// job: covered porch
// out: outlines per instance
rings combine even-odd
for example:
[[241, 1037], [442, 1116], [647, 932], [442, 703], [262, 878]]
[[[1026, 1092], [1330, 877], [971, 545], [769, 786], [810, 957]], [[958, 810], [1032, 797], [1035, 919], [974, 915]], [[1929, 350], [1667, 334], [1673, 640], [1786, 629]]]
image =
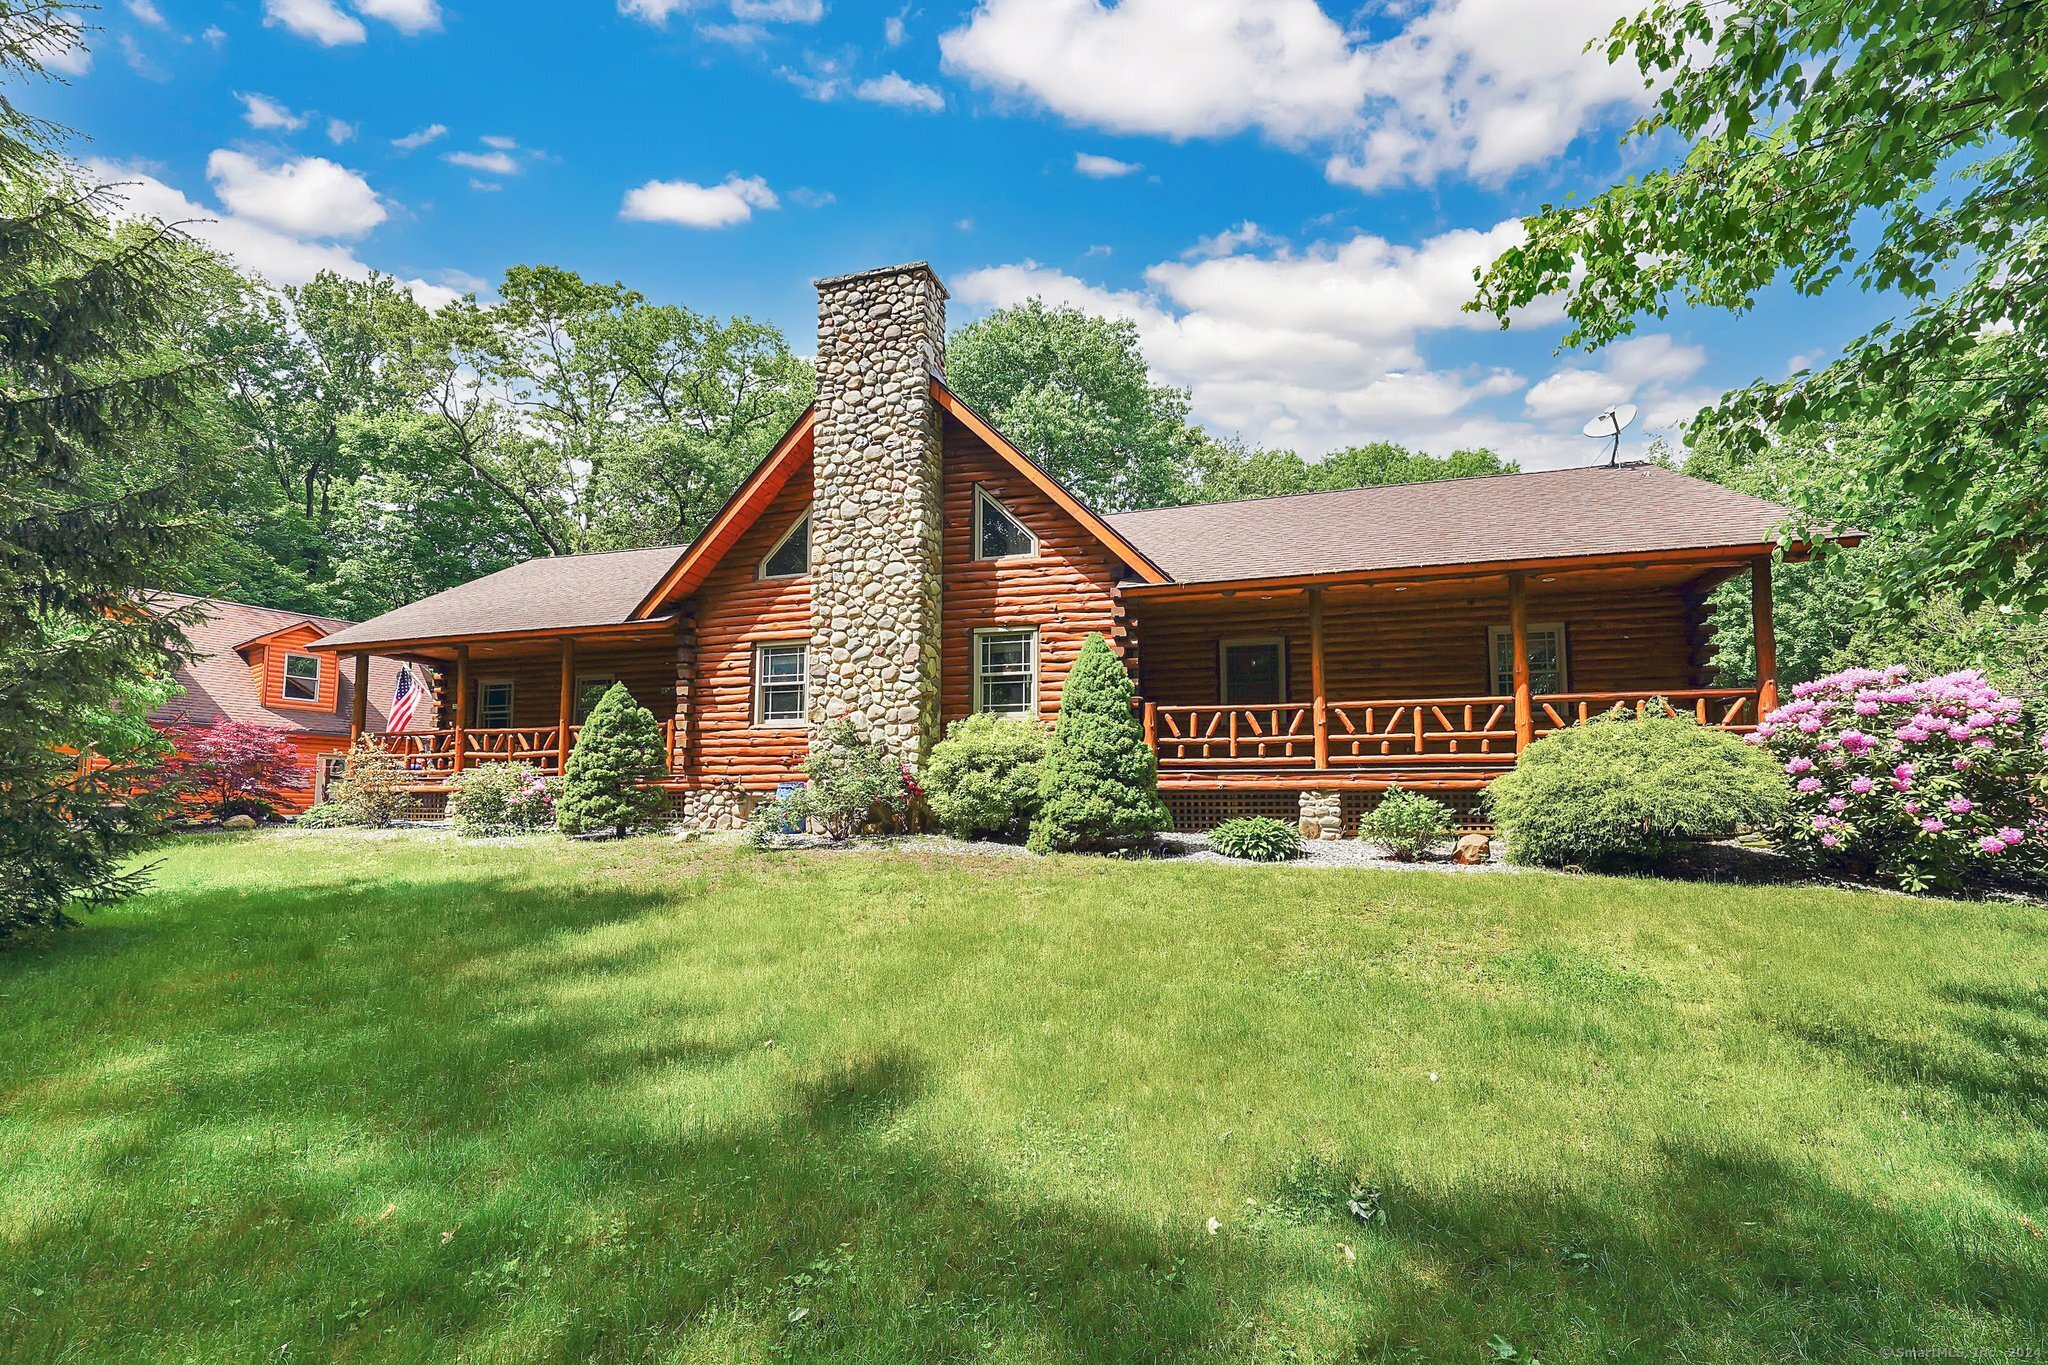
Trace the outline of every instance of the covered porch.
[[[408, 662], [425, 688], [413, 724], [402, 730], [369, 730], [360, 696], [352, 720], [352, 741], [367, 737], [380, 741], [396, 755], [421, 789], [438, 789], [464, 770], [490, 764], [519, 763], [545, 774], [560, 773], [590, 710], [613, 684], [621, 683], [658, 718], [670, 773], [682, 768], [688, 727], [677, 725], [678, 637], [674, 621], [658, 620], [618, 627], [412, 643], [400, 649], [381, 645], [376, 652]], [[351, 655], [359, 677], [368, 666], [368, 654]]]
[[[1688, 714], [1704, 726], [1745, 733], [1778, 703], [1769, 558], [1722, 554], [1653, 561], [1365, 575], [1348, 580], [1126, 590], [1148, 741], [1157, 756], [1163, 791], [1381, 790], [1391, 785], [1448, 792], [1479, 791], [1539, 738], [1617, 706]], [[1748, 576], [1759, 681], [1753, 687], [1715, 686], [1706, 596], [1718, 584]]]

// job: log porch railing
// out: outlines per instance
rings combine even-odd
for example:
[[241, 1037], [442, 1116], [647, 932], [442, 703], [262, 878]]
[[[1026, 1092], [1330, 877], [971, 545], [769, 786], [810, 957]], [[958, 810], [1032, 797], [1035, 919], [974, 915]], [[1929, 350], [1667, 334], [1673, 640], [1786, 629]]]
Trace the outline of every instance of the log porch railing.
[[[547, 774], [559, 773], [568, 750], [573, 748], [581, 726], [567, 726], [567, 746], [561, 742], [562, 726], [490, 728], [459, 728], [376, 733], [370, 736], [387, 746], [409, 773], [426, 780], [444, 780], [459, 771], [484, 764], [507, 762], [521, 763]], [[674, 720], [659, 721], [669, 770], [676, 767]]]
[[[1519, 756], [1514, 695], [1307, 702], [1271, 705], [1144, 706], [1144, 728], [1163, 770], [1212, 768], [1320, 770], [1404, 765], [1507, 766]], [[1743, 733], [1754, 728], [1758, 718], [1758, 690], [1749, 687], [1542, 694], [1531, 697], [1530, 733], [1535, 739], [1621, 705], [1642, 714], [1658, 702], [1668, 714], [1691, 714], [1701, 725]]]

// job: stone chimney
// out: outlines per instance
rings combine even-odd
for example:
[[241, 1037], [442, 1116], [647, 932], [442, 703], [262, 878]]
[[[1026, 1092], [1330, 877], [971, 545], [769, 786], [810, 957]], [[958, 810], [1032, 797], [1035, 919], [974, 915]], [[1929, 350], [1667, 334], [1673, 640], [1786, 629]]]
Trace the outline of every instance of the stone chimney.
[[941, 596], [941, 421], [929, 394], [929, 379], [943, 374], [946, 290], [928, 264], [919, 262], [820, 280], [811, 570], [812, 624], [810, 725], [847, 719], [907, 762], [918, 763], [938, 736]]

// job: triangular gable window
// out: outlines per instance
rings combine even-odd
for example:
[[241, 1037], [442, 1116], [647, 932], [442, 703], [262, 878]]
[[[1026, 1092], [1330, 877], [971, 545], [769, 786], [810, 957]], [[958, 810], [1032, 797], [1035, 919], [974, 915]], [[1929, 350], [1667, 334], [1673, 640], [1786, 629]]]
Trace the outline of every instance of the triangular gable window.
[[977, 559], [993, 559], [1034, 556], [1038, 554], [1038, 544], [1035, 538], [1012, 513], [977, 485], [975, 492], [975, 542]]
[[798, 577], [807, 574], [808, 568], [810, 514], [807, 510], [762, 561], [759, 570], [759, 576], [764, 579]]

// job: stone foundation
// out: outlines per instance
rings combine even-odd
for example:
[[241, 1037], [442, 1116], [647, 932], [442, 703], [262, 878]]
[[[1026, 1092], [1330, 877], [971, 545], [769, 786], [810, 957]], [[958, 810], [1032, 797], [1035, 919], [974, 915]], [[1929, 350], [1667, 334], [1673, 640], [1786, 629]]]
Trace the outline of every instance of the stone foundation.
[[676, 792], [673, 799], [676, 823], [690, 829], [713, 830], [744, 829], [748, 818], [756, 806], [772, 798], [772, 793], [747, 791], [734, 784], [721, 784], [712, 787]]
[[1304, 838], [1335, 840], [1345, 837], [1341, 790], [1305, 790], [1299, 793], [1299, 830]]

